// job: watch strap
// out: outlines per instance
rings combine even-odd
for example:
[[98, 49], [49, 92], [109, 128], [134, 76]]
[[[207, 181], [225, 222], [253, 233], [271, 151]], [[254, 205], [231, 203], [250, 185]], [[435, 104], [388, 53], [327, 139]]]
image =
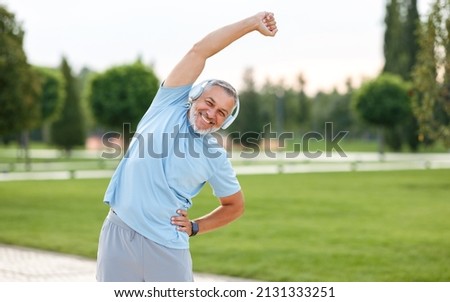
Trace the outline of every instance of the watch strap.
[[194, 222], [196, 221], [191, 221], [191, 229], [192, 231], [190, 237], [194, 236], [199, 232], [199, 228], [198, 223]]

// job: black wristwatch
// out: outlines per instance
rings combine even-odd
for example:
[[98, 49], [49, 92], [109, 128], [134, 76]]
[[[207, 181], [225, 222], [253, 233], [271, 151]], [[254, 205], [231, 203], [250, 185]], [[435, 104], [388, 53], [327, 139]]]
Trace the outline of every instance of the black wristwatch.
[[191, 221], [191, 227], [192, 231], [190, 237], [194, 236], [199, 232], [199, 228], [198, 223], [194, 222], [196, 221]]

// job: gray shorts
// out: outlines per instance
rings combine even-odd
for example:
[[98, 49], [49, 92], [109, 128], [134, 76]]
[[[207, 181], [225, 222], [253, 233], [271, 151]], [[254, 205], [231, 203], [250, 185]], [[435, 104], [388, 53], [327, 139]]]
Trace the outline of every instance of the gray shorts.
[[127, 225], [112, 211], [110, 211], [104, 222], [100, 235], [97, 259], [97, 281], [104, 282], [172, 282], [184, 281], [189, 282], [193, 282], [192, 261], [189, 249], [171, 249], [158, 244], [144, 237], [132, 229]]

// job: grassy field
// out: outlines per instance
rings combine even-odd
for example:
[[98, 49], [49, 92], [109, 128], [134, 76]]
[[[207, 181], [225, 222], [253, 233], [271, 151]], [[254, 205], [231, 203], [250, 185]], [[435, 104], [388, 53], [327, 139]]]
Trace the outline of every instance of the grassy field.
[[[246, 196], [246, 213], [240, 220], [221, 230], [193, 238], [191, 248], [194, 261], [194, 270], [272, 281], [450, 281], [450, 170], [424, 170], [420, 171], [322, 173], [279, 175], [239, 176]], [[94, 180], [28, 181], [0, 183], [0, 242], [34, 247], [95, 258], [98, 234], [108, 208], [101, 202], [108, 179]], [[189, 215], [194, 217], [212, 209], [217, 205], [209, 187], [205, 188], [195, 200]]]

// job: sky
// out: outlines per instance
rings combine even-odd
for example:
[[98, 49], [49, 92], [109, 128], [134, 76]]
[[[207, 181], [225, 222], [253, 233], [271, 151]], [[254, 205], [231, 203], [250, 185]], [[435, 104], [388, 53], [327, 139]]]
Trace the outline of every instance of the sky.
[[[303, 0], [166, 0], [162, 1], [140, 0], [0, 0], [16, 17], [25, 31], [24, 49], [31, 64], [41, 66], [58, 67], [64, 55], [74, 71], [78, 72], [85, 66], [100, 73], [113, 66], [132, 63], [139, 57], [144, 63], [152, 65], [159, 79], [163, 80], [193, 44], [211, 31], [262, 11], [272, 11], [275, 15], [279, 31], [275, 37], [265, 37], [256, 32], [251, 33], [208, 60], [204, 71], [199, 79], [218, 78], [228, 81], [240, 89], [245, 69], [252, 68], [256, 82], [259, 86], [268, 80], [274, 83], [298, 89], [298, 78], [301, 73], [306, 80], [305, 91], [309, 94], [335, 89], [343, 90], [348, 79], [352, 80], [354, 86], [377, 75], [384, 64], [383, 49], [384, 21], [386, 0], [323, 0], [319, 1]], [[418, 0], [419, 12], [423, 17], [428, 13], [431, 0]]]

